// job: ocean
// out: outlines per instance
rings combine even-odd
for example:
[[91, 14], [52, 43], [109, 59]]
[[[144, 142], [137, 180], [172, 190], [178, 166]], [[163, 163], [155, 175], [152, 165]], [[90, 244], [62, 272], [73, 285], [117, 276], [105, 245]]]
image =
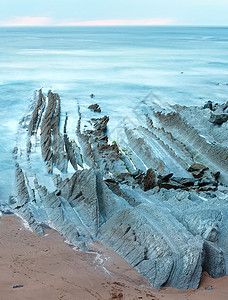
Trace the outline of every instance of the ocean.
[[[160, 101], [190, 105], [202, 105], [205, 101], [210, 100], [221, 103], [228, 98], [228, 27], [135, 27], [20, 27], [0, 28], [0, 122], [0, 203], [6, 203], [13, 192], [14, 178], [14, 162], [12, 158], [12, 150], [16, 142], [18, 122], [26, 111], [33, 95], [34, 90], [42, 88], [46, 91], [50, 89], [59, 93], [62, 100], [62, 116], [67, 112], [70, 120], [68, 129], [73, 137], [77, 121], [77, 106], [79, 102], [82, 112], [87, 112], [87, 106], [92, 103], [99, 103], [103, 114], [109, 114], [112, 126], [116, 124], [124, 117], [131, 114], [131, 110], [138, 106], [140, 101], [149, 95]], [[91, 93], [95, 94], [95, 99], [90, 98]]]

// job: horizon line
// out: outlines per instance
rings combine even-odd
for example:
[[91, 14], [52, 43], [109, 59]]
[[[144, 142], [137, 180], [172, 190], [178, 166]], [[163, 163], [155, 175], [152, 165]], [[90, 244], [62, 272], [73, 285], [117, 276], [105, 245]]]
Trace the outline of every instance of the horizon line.
[[52, 27], [228, 27], [228, 23], [227, 25], [209, 24], [185, 24], [169, 24], [149, 25], [142, 24], [130, 25], [125, 24], [127, 25], [122, 24], [118, 25], [115, 24], [105, 25], [66, 25], [62, 24], [56, 25], [13, 25], [1, 25], [0, 23], [0, 28], [19, 27], [17, 28], [26, 27], [33, 27], [37, 28]]

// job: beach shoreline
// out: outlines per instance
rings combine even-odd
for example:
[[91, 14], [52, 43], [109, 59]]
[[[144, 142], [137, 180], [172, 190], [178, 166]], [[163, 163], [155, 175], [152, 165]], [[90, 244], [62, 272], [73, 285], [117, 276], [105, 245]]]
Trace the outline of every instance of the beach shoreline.
[[131, 266], [115, 252], [100, 242], [96, 242], [89, 247], [89, 252], [75, 251], [75, 247], [71, 244], [64, 242], [64, 237], [54, 230], [47, 227], [44, 228], [45, 236], [42, 236], [25, 228], [22, 220], [18, 217], [14, 215], [3, 215], [0, 219], [0, 231], [1, 235], [0, 248], [0, 257], [1, 269], [0, 286], [2, 299], [8, 300], [33, 299], [61, 299], [65, 300], [78, 299], [160, 299], [179, 299], [214, 299], [221, 300], [226, 299], [228, 291], [228, 276], [214, 279], [204, 272], [198, 289], [179, 290], [171, 287], [166, 287], [159, 291], [152, 288], [144, 277], [143, 277]]

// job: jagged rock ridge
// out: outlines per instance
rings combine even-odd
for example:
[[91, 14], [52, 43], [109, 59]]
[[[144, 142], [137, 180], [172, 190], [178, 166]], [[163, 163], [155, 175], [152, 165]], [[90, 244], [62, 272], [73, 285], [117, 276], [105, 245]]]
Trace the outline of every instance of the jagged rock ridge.
[[211, 114], [226, 114], [227, 104], [214, 106], [210, 103], [203, 108], [195, 107], [170, 106], [166, 112], [157, 105], [150, 105], [144, 115], [145, 125], [132, 128], [128, 123], [121, 132], [121, 140], [110, 143], [107, 134], [108, 116], [95, 117], [89, 120], [90, 128], [82, 129], [82, 115], [78, 109], [78, 120], [75, 119], [75, 136], [70, 136], [67, 131], [68, 116], [66, 116], [62, 134], [60, 129], [61, 101], [59, 95], [50, 91], [46, 97], [40, 90], [35, 93], [32, 109], [20, 122], [18, 134], [20, 138], [13, 152], [16, 166], [16, 189], [14, 210], [26, 220], [32, 228], [42, 234], [42, 223], [46, 223], [55, 228], [81, 249], [86, 250], [89, 242], [98, 239], [115, 250], [142, 274], [155, 287], [172, 286], [182, 289], [197, 288], [203, 269], [214, 277], [224, 276], [228, 269], [228, 216], [227, 159], [228, 155], [226, 135], [228, 131], [227, 122], [217, 123], [211, 121]]

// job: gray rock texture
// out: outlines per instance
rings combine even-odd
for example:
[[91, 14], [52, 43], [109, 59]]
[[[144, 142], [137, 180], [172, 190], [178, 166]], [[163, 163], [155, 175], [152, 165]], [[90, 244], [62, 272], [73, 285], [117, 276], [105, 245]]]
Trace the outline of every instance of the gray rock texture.
[[[42, 234], [42, 224], [48, 224], [65, 236], [68, 240], [82, 249], [87, 251], [87, 244], [98, 239], [116, 251], [143, 275], [157, 289], [167, 286], [172, 286], [180, 289], [197, 288], [204, 269], [213, 277], [225, 276], [228, 269], [228, 159], [228, 122], [223, 119], [223, 123], [211, 122], [211, 114], [221, 117], [227, 114], [227, 102], [220, 105], [209, 102], [203, 107], [188, 107], [177, 105], [162, 107], [157, 103], [150, 102], [139, 108], [138, 125], [133, 128], [129, 122], [123, 126], [118, 133], [121, 137], [118, 141], [109, 142], [108, 130], [109, 116], [104, 116], [87, 120], [86, 130], [81, 129], [87, 117], [81, 114], [79, 106], [77, 116], [66, 115], [62, 130], [61, 123], [61, 101], [58, 94], [50, 92], [45, 96], [40, 89], [35, 94], [30, 110], [22, 119], [19, 125], [17, 143], [13, 151], [16, 169], [16, 177], [15, 194], [11, 204], [13, 210], [29, 223], [30, 227]], [[75, 132], [71, 133], [72, 124], [75, 124]], [[96, 110], [100, 108], [96, 105], [89, 108]]]

